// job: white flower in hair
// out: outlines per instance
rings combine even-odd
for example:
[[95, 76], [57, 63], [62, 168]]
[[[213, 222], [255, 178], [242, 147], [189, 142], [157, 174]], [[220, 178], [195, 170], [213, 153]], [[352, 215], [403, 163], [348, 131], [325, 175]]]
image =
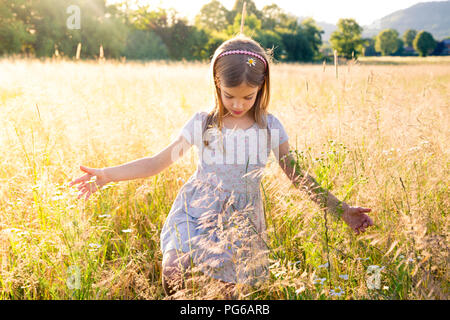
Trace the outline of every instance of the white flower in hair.
[[256, 62], [255, 64], [255, 59], [250, 57], [249, 59], [248, 57], [247, 64], [250, 66], [255, 66]]

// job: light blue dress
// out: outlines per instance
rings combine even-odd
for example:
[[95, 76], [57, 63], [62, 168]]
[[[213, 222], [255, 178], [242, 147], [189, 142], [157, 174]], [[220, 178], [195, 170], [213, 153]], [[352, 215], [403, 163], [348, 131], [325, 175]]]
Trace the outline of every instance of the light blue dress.
[[265, 218], [260, 186], [263, 171], [267, 163], [271, 151], [277, 155], [279, 145], [288, 140], [288, 136], [281, 122], [272, 114], [267, 114], [267, 128], [260, 128], [256, 122], [246, 130], [223, 128], [221, 134], [217, 128], [208, 130], [205, 136], [209, 142], [208, 146], [203, 145], [201, 132], [206, 120], [207, 112], [201, 111], [195, 113], [187, 122], [180, 132], [191, 145], [195, 145], [199, 156], [197, 170], [181, 188], [172, 206], [161, 232], [161, 247], [163, 254], [170, 250], [175, 249], [190, 253], [194, 264], [206, 275], [226, 282], [243, 283], [254, 285], [268, 278], [268, 253]]

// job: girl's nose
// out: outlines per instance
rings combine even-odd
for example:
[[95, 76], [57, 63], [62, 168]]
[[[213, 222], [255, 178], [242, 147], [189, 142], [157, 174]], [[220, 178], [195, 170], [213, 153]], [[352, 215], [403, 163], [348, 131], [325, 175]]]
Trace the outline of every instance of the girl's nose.
[[238, 111], [242, 109], [243, 109], [243, 104], [238, 102], [234, 102], [233, 107], [234, 109]]

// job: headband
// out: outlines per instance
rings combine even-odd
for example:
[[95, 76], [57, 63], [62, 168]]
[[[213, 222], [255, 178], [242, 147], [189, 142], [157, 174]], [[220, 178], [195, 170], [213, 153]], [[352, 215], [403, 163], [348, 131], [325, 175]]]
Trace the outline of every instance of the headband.
[[253, 52], [248, 51], [244, 50], [232, 50], [230, 51], [226, 51], [222, 53], [218, 56], [218, 58], [229, 55], [236, 54], [244, 54], [252, 56], [257, 58], [261, 60], [263, 63], [265, 67], [266, 70], [267, 68], [267, 63], [265, 59], [260, 55]]

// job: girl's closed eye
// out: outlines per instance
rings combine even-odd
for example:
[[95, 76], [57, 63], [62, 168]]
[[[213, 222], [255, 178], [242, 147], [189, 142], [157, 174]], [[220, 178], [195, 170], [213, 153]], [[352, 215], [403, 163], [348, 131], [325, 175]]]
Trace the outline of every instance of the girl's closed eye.
[[[251, 97], [246, 97], [243, 99], [248, 100], [252, 100], [253, 98], [253, 96], [249, 96]], [[234, 98], [230, 96], [226, 96], [225, 94], [225, 98], [228, 99], [232, 99]]]

